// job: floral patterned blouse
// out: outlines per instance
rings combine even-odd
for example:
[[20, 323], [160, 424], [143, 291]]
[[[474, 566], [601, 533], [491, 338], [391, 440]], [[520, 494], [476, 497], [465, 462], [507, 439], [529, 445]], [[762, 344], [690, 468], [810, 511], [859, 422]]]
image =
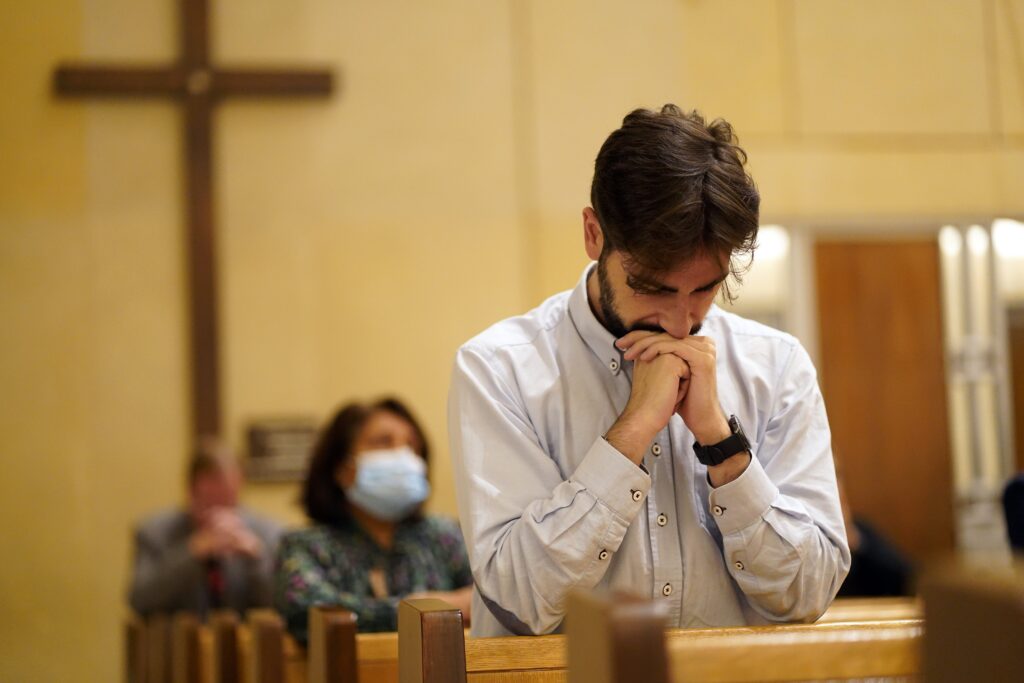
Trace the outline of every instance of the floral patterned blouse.
[[284, 536], [279, 546], [274, 585], [275, 606], [285, 619], [288, 630], [299, 642], [305, 644], [308, 636], [307, 612], [311, 606], [322, 604], [342, 606], [356, 613], [359, 632], [397, 630], [397, 605], [404, 596], [414, 592], [455, 590], [472, 584], [472, 577], [461, 531], [455, 522], [444, 518], [425, 516], [419, 519], [406, 520], [397, 524], [391, 549], [383, 549], [352, 519], [339, 526], [320, 525], [290, 532]]

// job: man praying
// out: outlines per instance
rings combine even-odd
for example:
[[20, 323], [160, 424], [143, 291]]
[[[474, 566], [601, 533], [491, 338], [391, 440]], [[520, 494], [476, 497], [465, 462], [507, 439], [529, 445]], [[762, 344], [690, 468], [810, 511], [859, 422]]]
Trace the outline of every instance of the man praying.
[[141, 614], [190, 610], [204, 616], [212, 609], [229, 608], [241, 612], [251, 608], [270, 606], [274, 555], [282, 529], [277, 523], [257, 516], [237, 504], [243, 476], [235, 456], [220, 442], [208, 439], [201, 442], [188, 467], [188, 504], [186, 509], [173, 509], [159, 513], [141, 523], [135, 532], [135, 565], [129, 599], [132, 608]]
[[849, 569], [850, 559], [837, 490], [825, 410], [810, 357], [794, 337], [722, 310], [713, 303], [719, 293], [731, 300], [730, 278], [737, 280], [756, 245], [760, 198], [730, 124], [666, 105], [660, 111], [636, 110], [607, 138], [596, 159], [589, 206], [582, 210], [584, 246], [590, 260], [575, 289], [555, 295], [527, 314], [500, 322], [464, 344], [456, 356], [449, 397], [449, 429], [461, 521], [475, 580], [472, 632], [478, 636], [551, 633], [560, 629], [570, 589], [602, 587], [657, 597], [668, 602], [670, 626], [697, 627], [814, 620], [829, 606]]

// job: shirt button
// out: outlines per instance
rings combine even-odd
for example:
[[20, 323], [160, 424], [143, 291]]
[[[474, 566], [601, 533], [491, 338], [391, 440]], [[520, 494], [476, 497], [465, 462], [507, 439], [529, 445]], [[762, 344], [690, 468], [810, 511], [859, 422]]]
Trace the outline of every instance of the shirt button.
[[734, 564], [735, 569], [740, 570], [744, 570], [744, 564], [740, 561], [735, 561]]
[[664, 514], [659, 514], [657, 518], [657, 524], [662, 527], [663, 527], [667, 524], [668, 520], [667, 516]]
[[652, 446], [651, 451], [655, 456], [659, 456], [662, 452], [662, 448], [659, 443], [654, 443]]
[[614, 372], [618, 371], [619, 367], [619, 363], [618, 361], [613, 359], [609, 363], [609, 367], [612, 372]]
[[721, 516], [724, 512], [724, 508], [720, 506], [716, 505], [712, 508], [712, 512], [717, 516]]
[[632, 495], [632, 499], [636, 502], [638, 502], [642, 499], [643, 495], [642, 492], [638, 490], [633, 490], [631, 491]]
[[670, 583], [666, 583], [662, 588], [662, 592], [663, 596], [669, 596], [673, 593], [673, 588]]
[[607, 559], [609, 555], [608, 551], [604, 549], [602, 549], [599, 553], [599, 560], [603, 560], [602, 561]]

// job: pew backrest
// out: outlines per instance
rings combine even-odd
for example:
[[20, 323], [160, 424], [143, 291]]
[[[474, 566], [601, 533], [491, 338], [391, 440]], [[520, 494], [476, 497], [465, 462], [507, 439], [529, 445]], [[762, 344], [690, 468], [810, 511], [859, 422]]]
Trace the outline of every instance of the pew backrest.
[[461, 613], [455, 608], [440, 601], [414, 601], [403, 602], [399, 609], [399, 683], [447, 683], [451, 681], [475, 683], [563, 683], [566, 679], [567, 642], [564, 635], [553, 635], [528, 637], [466, 638], [462, 628]]
[[172, 631], [171, 658], [172, 683], [202, 683], [202, 657], [200, 635], [200, 623], [198, 617], [191, 613], [175, 613], [171, 620], [171, 627]]
[[603, 597], [593, 593], [577, 593], [570, 595], [567, 620], [569, 677], [570, 683], [608, 683], [633, 680], [651, 683], [668, 683], [668, 667], [665, 644], [668, 611], [666, 603], [622, 594]]
[[995, 682], [1024, 680], [1024, 563], [1014, 567], [983, 570], [964, 568], [944, 568], [925, 580], [923, 589], [927, 627], [924, 645], [924, 676], [929, 683], [941, 683], [970, 680]]
[[543, 636], [530, 636], [465, 639], [467, 678], [470, 683], [545, 683], [564, 682], [566, 675], [566, 640], [564, 635], [547, 635]]
[[309, 609], [308, 679], [309, 683], [355, 683], [360, 680], [357, 664], [357, 616], [350, 611], [340, 607], [318, 606]]
[[124, 680], [128, 683], [146, 683], [146, 638], [144, 621], [137, 614], [131, 614], [125, 618], [123, 626], [124, 648]]
[[172, 679], [172, 653], [171, 618], [163, 613], [147, 617], [145, 624], [146, 676], [146, 683], [170, 683]]
[[[459, 611], [444, 603], [426, 605], [412, 600], [400, 608], [400, 683], [437, 683], [441, 681], [544, 683], [567, 680], [580, 683], [608, 683], [640, 680], [655, 683], [695, 681], [784, 681], [858, 677], [915, 676], [920, 670], [921, 620], [896, 618], [808, 624], [707, 629], [665, 629], [666, 613], [663, 602], [620, 595], [606, 599], [580, 594], [573, 596], [567, 627], [571, 637], [561, 635], [475, 639], [463, 638]], [[888, 616], [918, 613], [917, 602], [894, 602]], [[877, 605], [862, 602], [848, 607], [847, 616], [855, 615]], [[437, 666], [436, 661], [465, 663], [454, 672]], [[458, 648], [461, 643], [463, 657], [460, 662]]]
[[385, 633], [374, 633], [358, 634], [356, 638], [356, 649], [360, 683], [398, 683], [399, 678], [398, 663], [398, 632], [387, 632]]
[[[226, 610], [214, 612], [210, 617], [207, 631], [211, 642], [209, 648], [210, 655], [207, 660], [209, 664], [208, 674], [204, 670], [204, 677], [213, 683], [242, 683], [242, 669], [240, 660], [239, 631], [239, 616], [233, 611]], [[200, 649], [206, 651], [206, 646]]]
[[357, 633], [355, 616], [342, 607], [318, 606], [310, 609], [309, 617], [310, 631], [308, 647], [305, 651], [286, 635], [285, 640], [285, 683], [349, 683], [354, 680], [363, 683], [398, 683], [398, 632], [368, 633]]
[[775, 681], [808, 681], [869, 678], [878, 679], [917, 676], [920, 671], [920, 652], [923, 630], [922, 619], [791, 625], [717, 629], [679, 633], [666, 640], [672, 683], [749, 683]]
[[283, 621], [276, 611], [267, 609], [251, 610], [247, 615], [245, 632], [247, 636], [240, 639], [245, 653], [245, 683], [285, 683], [285, 634]]
[[466, 666], [465, 641], [461, 611], [438, 599], [427, 598], [402, 601], [399, 606], [398, 620], [399, 628], [399, 683], [466, 683]]
[[913, 597], [884, 597], [872, 598], [838, 598], [833, 603], [816, 623], [825, 623], [917, 619], [923, 618], [923, 608], [920, 600]]
[[664, 615], [652, 607], [632, 607], [621, 598], [578, 594], [571, 596], [568, 622], [570, 683], [623, 683], [638, 679], [654, 683], [731, 683], [773, 681], [807, 681], [856, 678], [912, 677], [920, 672], [920, 651], [923, 628], [921, 619], [870, 621], [663, 631]]

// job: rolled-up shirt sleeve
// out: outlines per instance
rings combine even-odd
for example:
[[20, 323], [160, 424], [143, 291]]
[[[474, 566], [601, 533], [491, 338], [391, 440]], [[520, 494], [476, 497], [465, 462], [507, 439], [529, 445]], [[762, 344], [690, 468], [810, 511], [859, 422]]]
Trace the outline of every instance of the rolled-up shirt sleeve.
[[449, 397], [449, 432], [461, 520], [476, 586], [485, 605], [503, 626], [515, 634], [539, 634], [554, 631], [565, 616], [565, 597], [572, 588], [592, 588], [602, 579], [628, 528], [642, 508], [651, 484], [649, 475], [598, 436], [574, 472], [564, 473], [545, 451], [516, 393], [509, 389], [511, 378], [467, 346], [456, 357]]
[[810, 621], [819, 617], [830, 604], [850, 568], [850, 555], [838, 496], [831, 450], [831, 438], [824, 405], [812, 363], [803, 348], [796, 344], [777, 381], [771, 416], [763, 435], [754, 446], [754, 457], [742, 476], [709, 492], [708, 509], [722, 536], [725, 565], [755, 611], [771, 621]]

